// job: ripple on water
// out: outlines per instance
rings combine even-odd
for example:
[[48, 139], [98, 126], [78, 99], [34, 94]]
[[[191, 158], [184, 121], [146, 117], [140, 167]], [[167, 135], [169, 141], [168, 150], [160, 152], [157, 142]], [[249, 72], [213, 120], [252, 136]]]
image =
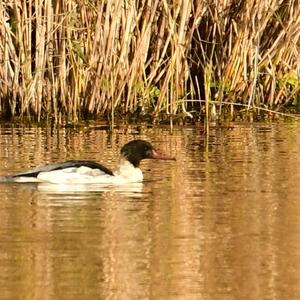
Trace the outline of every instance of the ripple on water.
[[51, 298], [60, 299], [110, 299], [245, 299], [298, 299], [300, 295], [298, 265], [300, 252], [299, 225], [300, 135], [299, 124], [279, 123], [236, 123], [225, 126], [211, 126], [208, 136], [200, 126], [175, 127], [171, 133], [169, 128], [145, 126], [133, 127], [119, 125], [112, 134], [105, 127], [94, 125], [74, 129], [33, 127], [29, 128], [0, 124], [0, 151], [1, 163], [0, 174], [4, 175], [49, 162], [71, 159], [88, 159], [97, 161], [112, 169], [118, 159], [120, 146], [134, 137], [151, 141], [165, 152], [176, 156], [176, 162], [160, 162], [146, 161], [141, 164], [145, 177], [144, 183], [126, 187], [30, 185], [5, 184], [0, 186], [0, 232], [1, 298], [8, 299], [22, 298], [35, 299]]

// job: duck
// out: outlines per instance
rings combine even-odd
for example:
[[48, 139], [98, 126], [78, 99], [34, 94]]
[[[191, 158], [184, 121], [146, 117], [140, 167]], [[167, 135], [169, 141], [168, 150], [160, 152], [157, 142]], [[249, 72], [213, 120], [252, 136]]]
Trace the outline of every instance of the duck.
[[176, 160], [175, 158], [165, 154], [158, 150], [150, 143], [144, 140], [140, 140], [136, 139], [129, 142], [121, 148], [119, 164], [114, 172], [108, 168], [96, 162], [88, 160], [71, 160], [63, 162], [49, 164], [31, 169], [31, 170], [15, 174], [2, 177], [0, 181], [5, 182], [28, 183], [41, 183], [64, 184], [118, 184], [142, 182], [143, 180], [143, 173], [140, 167], [140, 162], [145, 159], [168, 160]]

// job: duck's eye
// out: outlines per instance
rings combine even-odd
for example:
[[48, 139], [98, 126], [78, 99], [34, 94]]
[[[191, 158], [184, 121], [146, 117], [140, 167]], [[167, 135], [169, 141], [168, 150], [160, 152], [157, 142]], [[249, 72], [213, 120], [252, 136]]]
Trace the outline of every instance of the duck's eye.
[[145, 145], [144, 148], [144, 152], [147, 153], [151, 152], [152, 151], [152, 147], [148, 145]]

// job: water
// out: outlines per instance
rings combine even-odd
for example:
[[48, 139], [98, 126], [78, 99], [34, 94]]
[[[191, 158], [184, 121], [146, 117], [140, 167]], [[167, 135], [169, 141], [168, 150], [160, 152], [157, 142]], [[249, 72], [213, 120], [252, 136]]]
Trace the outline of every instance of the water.
[[1, 184], [0, 189], [0, 284], [1, 288], [0, 299], [233, 299], [299, 299], [300, 295], [300, 123], [277, 123], [239, 124], [235, 123], [224, 126], [211, 126], [209, 135], [205, 135], [202, 126], [175, 127], [172, 134], [168, 127], [136, 127], [120, 126], [111, 134], [100, 125], [63, 129], [27, 128], [2, 124], [0, 128], [0, 175], [9, 174], [42, 164], [70, 159], [92, 159], [112, 168], [118, 159], [118, 153], [122, 145], [133, 138], [147, 139], [166, 153], [176, 155], [177, 161], [146, 161], [142, 163], [146, 183], [133, 185], [125, 188], [105, 189], [80, 188], [76, 191], [65, 188], [56, 191], [51, 185], [44, 186], [25, 184]]

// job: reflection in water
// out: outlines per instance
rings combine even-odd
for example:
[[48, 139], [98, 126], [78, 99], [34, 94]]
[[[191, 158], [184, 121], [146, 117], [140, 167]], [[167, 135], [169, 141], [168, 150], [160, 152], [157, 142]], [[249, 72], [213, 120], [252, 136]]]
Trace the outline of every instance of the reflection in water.
[[218, 299], [298, 299], [300, 295], [300, 268], [299, 264], [300, 246], [300, 206], [299, 202], [300, 160], [298, 153], [300, 144], [299, 124], [236, 124], [226, 127], [212, 127], [208, 137], [201, 133], [201, 128], [193, 127], [177, 128], [171, 135], [167, 128], [120, 127], [111, 136], [100, 128], [60, 129], [56, 131], [40, 128], [22, 128], [0, 127], [0, 151], [1, 161], [0, 176], [50, 162], [72, 159], [88, 159], [97, 161], [111, 167], [118, 158], [119, 148], [127, 141], [135, 137], [150, 140], [168, 153], [176, 154], [177, 162], [143, 162], [142, 167], [146, 179], [145, 183], [119, 188], [81, 185], [75, 186], [41, 184], [37, 185], [7, 184], [0, 185], [0, 231], [1, 299]]
[[123, 184], [119, 186], [111, 185], [91, 184], [93, 185], [85, 184], [59, 184], [41, 183], [30, 187], [35, 188], [40, 192], [53, 194], [57, 194], [72, 193], [76, 195], [79, 193], [87, 193], [94, 192], [113, 193], [117, 192], [122, 195], [125, 195], [133, 197], [142, 197], [142, 193], [143, 183], [137, 182], [139, 183], [133, 183]]

